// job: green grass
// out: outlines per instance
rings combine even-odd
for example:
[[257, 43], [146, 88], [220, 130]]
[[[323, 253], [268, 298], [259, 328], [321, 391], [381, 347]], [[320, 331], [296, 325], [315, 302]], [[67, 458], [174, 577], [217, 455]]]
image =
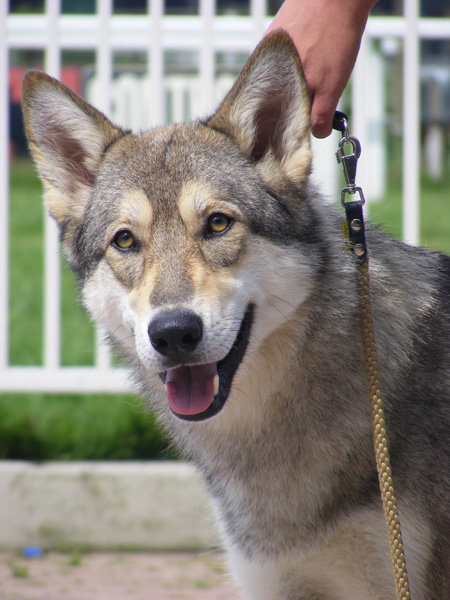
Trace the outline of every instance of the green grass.
[[29, 568], [22, 565], [12, 564], [11, 566], [12, 574], [14, 578], [24, 579], [29, 577]]
[[[450, 152], [447, 148], [445, 159], [443, 177], [437, 182], [422, 174], [420, 184], [420, 204], [419, 208], [420, 222], [419, 242], [422, 246], [449, 254], [450, 250]], [[380, 201], [372, 203], [369, 208], [370, 218], [373, 222], [380, 224], [384, 230], [398, 239], [402, 239], [402, 223], [401, 152], [401, 139], [390, 137], [387, 146], [387, 181], [385, 197]]]
[[[155, 424], [153, 416], [148, 414], [135, 396], [105, 395], [84, 395], [4, 394], [0, 396], [0, 458], [17, 458], [39, 460], [48, 460], [162, 458], [173, 456], [168, 450], [168, 443]], [[15, 365], [42, 365], [43, 252], [42, 247], [43, 215], [41, 185], [28, 158], [14, 160], [11, 171], [11, 208], [10, 253], [11, 259], [10, 292], [10, 362]], [[93, 327], [79, 305], [73, 274], [64, 265], [62, 275], [62, 364], [88, 365], [93, 363]], [[450, 175], [449, 170], [439, 183], [422, 178], [421, 219], [421, 243], [430, 248], [450, 253], [450, 205], [449, 201]], [[397, 237], [401, 237], [401, 189], [398, 172], [399, 153], [394, 144], [394, 156], [390, 158], [390, 182], [385, 200], [370, 205], [371, 220], [383, 224], [386, 230]]]
[[10, 173], [10, 340], [10, 359], [12, 364], [42, 364], [42, 322], [41, 315], [43, 294], [42, 271], [43, 264], [42, 239], [43, 211], [38, 200], [40, 195], [40, 186], [28, 160], [16, 160]]
[[53, 460], [107, 460], [156, 459], [174, 458], [174, 453], [169, 450], [169, 442], [156, 425], [154, 416], [145, 410], [137, 398], [130, 395], [80, 395], [20, 394], [14, 395], [2, 394], [0, 398], [0, 459], [19, 459], [40, 461]]
[[73, 567], [77, 567], [82, 565], [83, 559], [82, 551], [76, 548], [71, 550], [69, 558], [67, 562], [67, 565]]
[[[14, 161], [11, 171], [10, 182], [10, 254], [11, 258], [10, 295], [10, 364], [21, 365], [42, 365], [43, 297], [43, 252], [42, 241], [44, 222], [44, 210], [42, 206], [42, 188], [30, 160], [22, 158]], [[73, 364], [82, 365], [93, 364], [94, 331], [92, 326], [79, 304], [73, 275], [63, 260], [61, 292], [62, 303], [61, 310], [63, 343], [61, 361], [63, 365]]]
[[[420, 223], [420, 244], [428, 248], [449, 254], [450, 250], [450, 177], [448, 173], [443, 180], [438, 182], [425, 177], [422, 178], [421, 188]], [[369, 209], [370, 213], [370, 219], [374, 222], [380, 224], [384, 230], [400, 240], [402, 236], [402, 219], [401, 188], [399, 184], [394, 183], [389, 187], [383, 200], [371, 204]]]
[[[175, 455], [168, 448], [168, 441], [155, 424], [154, 417], [146, 411], [139, 399], [135, 395], [91, 394], [84, 395], [68, 394], [63, 395], [43, 394], [0, 394], [0, 458], [42, 460], [126, 459], [171, 458]], [[42, 205], [42, 188], [29, 158], [19, 158], [13, 161], [10, 176], [10, 361], [12, 365], [41, 365], [43, 360], [42, 351], [43, 333], [43, 243], [44, 211]], [[61, 284], [61, 306], [62, 334], [61, 361], [63, 365], [93, 365], [94, 328], [80, 306], [74, 276], [63, 261]]]

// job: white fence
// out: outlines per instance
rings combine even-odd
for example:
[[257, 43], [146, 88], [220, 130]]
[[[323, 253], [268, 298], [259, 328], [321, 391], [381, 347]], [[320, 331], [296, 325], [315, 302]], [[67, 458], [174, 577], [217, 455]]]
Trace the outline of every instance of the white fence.
[[[215, 16], [215, 0], [199, 0], [199, 15], [186, 17], [164, 15], [164, 0], [148, 0], [148, 15], [136, 16], [112, 15], [112, 0], [97, 0], [97, 14], [81, 16], [60, 14], [59, 0], [47, 0], [45, 15], [8, 15], [8, 2], [0, 3], [0, 187], [0, 391], [122, 391], [129, 388], [123, 369], [111, 368], [109, 352], [101, 343], [97, 344], [95, 367], [62, 367], [60, 359], [60, 268], [57, 233], [52, 222], [46, 219], [45, 245], [44, 362], [42, 367], [9, 366], [9, 277], [8, 238], [9, 233], [8, 186], [8, 57], [10, 49], [45, 49], [45, 70], [58, 78], [61, 68], [61, 51], [66, 50], [94, 50], [96, 54], [96, 73], [89, 92], [90, 99], [106, 113], [111, 114], [111, 99], [114, 93], [112, 52], [121, 50], [147, 52], [148, 75], [141, 83], [151, 90], [152, 100], [149, 125], [166, 121], [165, 93], [170, 90], [180, 111], [182, 95], [188, 93], [194, 112], [203, 113], [210, 111], [230, 81], [216, 78], [215, 52], [240, 51], [249, 54], [271, 21], [266, 15], [265, 0], [251, 0], [249, 16]], [[357, 179], [370, 194], [372, 175], [378, 164], [378, 180], [383, 181], [381, 147], [369, 133], [375, 120], [382, 121], [382, 82], [382, 72], [376, 77], [380, 65], [374, 62], [373, 39], [396, 38], [403, 40], [404, 104], [403, 108], [404, 138], [403, 175], [404, 239], [414, 244], [418, 241], [419, 168], [419, 45], [421, 39], [450, 39], [450, 19], [418, 19], [418, 0], [407, 0], [404, 17], [372, 17], [369, 21], [353, 76], [352, 97], [352, 130], [360, 139], [364, 150]], [[164, 53], [168, 50], [198, 50], [199, 66], [197, 79], [171, 80], [164, 75]], [[317, 145], [321, 177], [331, 182], [327, 190], [333, 192], [336, 186], [334, 159], [336, 137], [331, 137]]]

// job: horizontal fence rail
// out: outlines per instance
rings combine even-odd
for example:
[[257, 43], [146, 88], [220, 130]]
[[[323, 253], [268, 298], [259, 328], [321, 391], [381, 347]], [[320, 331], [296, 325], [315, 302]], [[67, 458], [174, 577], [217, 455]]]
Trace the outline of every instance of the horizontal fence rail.
[[[69, 50], [95, 51], [95, 69], [85, 87], [88, 100], [119, 122], [128, 118], [122, 102], [128, 85], [132, 90], [139, 89], [146, 103], [145, 90], [152, 94], [147, 126], [209, 113], [231, 84], [234, 75], [220, 74], [216, 61], [216, 53], [239, 52], [248, 55], [261, 38], [270, 21], [264, 0], [251, 0], [249, 16], [216, 16], [214, 0], [199, 0], [199, 14], [192, 16], [164, 15], [164, 0], [148, 0], [148, 15], [133, 16], [113, 15], [112, 0], [98, 0], [96, 15], [60, 15], [60, 0], [47, 0], [45, 14], [33, 15], [8, 14], [7, 2], [2, 2], [0, 10], [0, 378], [0, 392], [122, 392], [131, 389], [127, 371], [112, 366], [108, 348], [102, 342], [102, 333], [98, 331], [95, 363], [92, 367], [61, 366], [60, 265], [56, 227], [47, 216], [45, 230], [44, 360], [42, 367], [11, 366], [9, 358], [9, 237], [8, 134], [8, 85], [9, 51], [14, 50], [43, 50], [45, 56], [44, 69], [57, 78], [61, 72], [61, 52]], [[373, 85], [373, 75], [380, 67], [372, 50], [372, 40], [391, 38], [399, 38], [404, 44], [403, 60], [405, 99], [403, 110], [404, 136], [403, 179], [404, 239], [412, 244], [418, 242], [419, 167], [419, 44], [422, 39], [450, 39], [450, 19], [418, 18], [418, 0], [407, 0], [403, 17], [370, 17], [353, 77], [352, 94], [352, 130], [368, 151], [361, 161], [358, 180], [375, 198], [379, 193], [369, 174], [380, 146], [373, 146], [369, 129], [375, 117], [381, 119], [382, 98], [377, 98]], [[331, 137], [315, 144], [317, 178], [327, 182], [325, 189], [331, 195], [337, 190], [337, 171], [334, 164], [335, 136]], [[194, 51], [198, 57], [196, 73], [173, 76], [165, 72], [164, 61], [166, 51]], [[143, 73], [114, 77], [114, 52], [144, 52], [147, 58]]]

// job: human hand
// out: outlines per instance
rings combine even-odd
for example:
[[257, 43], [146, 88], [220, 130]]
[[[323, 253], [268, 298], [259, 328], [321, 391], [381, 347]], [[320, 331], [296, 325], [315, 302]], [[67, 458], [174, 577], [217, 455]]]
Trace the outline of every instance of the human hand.
[[285, 0], [266, 33], [281, 28], [288, 32], [296, 47], [301, 59], [311, 98], [311, 125], [313, 134], [320, 138], [328, 136], [332, 130], [332, 121], [336, 107], [350, 76], [356, 60], [365, 26], [371, 8], [376, 4], [376, 0]]

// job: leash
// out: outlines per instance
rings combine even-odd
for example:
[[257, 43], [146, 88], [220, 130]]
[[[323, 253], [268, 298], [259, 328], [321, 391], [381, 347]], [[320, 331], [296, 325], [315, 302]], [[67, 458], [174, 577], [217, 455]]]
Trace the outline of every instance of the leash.
[[[338, 163], [342, 164], [346, 184], [341, 193], [341, 202], [346, 214], [346, 220], [342, 226], [348, 240], [348, 248], [352, 252], [355, 262], [365, 366], [369, 392], [374, 447], [383, 508], [388, 531], [391, 557], [398, 600], [411, 600], [398, 511], [394, 489], [388, 447], [386, 427], [378, 368], [369, 281], [369, 262], [363, 214], [365, 200], [362, 189], [355, 185], [357, 164], [361, 151], [360, 141], [348, 133], [348, 116], [337, 110], [333, 122], [333, 128], [341, 132], [342, 136], [336, 156]], [[346, 150], [351, 146], [351, 151], [346, 154]]]

